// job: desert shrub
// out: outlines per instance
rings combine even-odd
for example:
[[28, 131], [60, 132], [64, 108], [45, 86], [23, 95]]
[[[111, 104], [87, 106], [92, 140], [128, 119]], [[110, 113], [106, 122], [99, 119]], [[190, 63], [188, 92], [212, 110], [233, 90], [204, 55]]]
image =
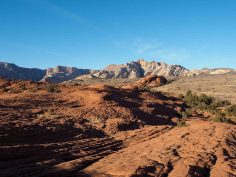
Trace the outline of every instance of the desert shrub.
[[218, 100], [216, 101], [214, 101], [209, 107], [210, 110], [216, 110], [218, 108], [230, 105], [230, 103], [231, 102], [227, 101], [222, 100], [224, 101]]
[[21, 88], [21, 90], [27, 90], [26, 86], [24, 85], [22, 85]]
[[229, 123], [229, 120], [225, 117], [225, 113], [223, 113], [219, 111], [219, 113], [218, 111], [212, 119], [213, 122], [220, 122]]
[[210, 107], [209, 106], [202, 102], [200, 102], [196, 104], [196, 108], [200, 109], [201, 110], [206, 110]]
[[187, 108], [185, 111], [189, 117], [190, 116], [191, 116], [195, 110], [196, 109], [191, 108]]
[[[232, 116], [236, 116], [236, 105], [230, 105], [232, 104], [228, 101], [225, 101], [217, 100], [210, 96], [205, 95], [207, 94], [196, 95], [194, 92], [194, 95], [191, 91], [187, 91], [187, 92], [185, 95], [185, 99], [186, 103], [190, 108], [191, 110], [195, 109], [200, 110], [204, 112], [209, 112], [214, 115], [212, 119], [211, 120], [215, 122], [222, 122], [229, 123], [231, 122], [227, 117], [226, 119], [226, 114]], [[226, 110], [224, 108], [228, 106], [229, 106]]]
[[214, 98], [210, 96], [208, 96], [205, 94], [201, 94], [198, 98], [198, 100], [197, 101], [202, 104], [204, 104], [208, 106], [212, 104], [214, 100]]
[[189, 89], [186, 93], [185, 97], [186, 95], [186, 99], [187, 98], [192, 96], [192, 91], [190, 90]]
[[50, 93], [59, 92], [59, 90], [56, 85], [50, 85], [47, 87], [47, 91]]
[[74, 86], [79, 86], [79, 84], [80, 83], [76, 82], [75, 81]]
[[215, 110], [219, 107], [224, 106], [222, 105], [229, 104], [225, 101], [217, 101], [212, 97], [205, 94], [203, 94], [199, 95], [199, 96], [194, 93], [194, 95], [191, 91], [187, 91], [186, 95], [185, 96], [185, 100], [188, 106], [193, 107], [195, 107], [201, 110]]
[[213, 122], [221, 122], [228, 123], [227, 119], [225, 118], [215, 117], [211, 119]]
[[236, 116], [236, 105], [234, 105], [236, 104], [232, 105], [226, 109], [226, 113], [231, 116]]
[[181, 116], [182, 119], [186, 119], [190, 116], [189, 115], [186, 111], [179, 111], [176, 113], [180, 116]]
[[186, 121], [185, 121], [181, 119], [177, 121], [177, 127], [186, 127], [187, 125]]
[[187, 112], [182, 112], [182, 119], [187, 119], [189, 116]]
[[185, 95], [185, 101], [190, 104], [190, 102], [191, 104], [193, 100], [193, 96], [192, 91], [188, 90]]
[[187, 91], [186, 95], [185, 96], [185, 100], [188, 105], [192, 107], [195, 106], [199, 105], [198, 104], [199, 98], [194, 92], [194, 95], [191, 91]]
[[231, 105], [231, 103], [229, 101], [225, 100], [220, 100], [222, 101], [218, 100], [218, 104], [222, 106], [220, 107], [225, 106]]

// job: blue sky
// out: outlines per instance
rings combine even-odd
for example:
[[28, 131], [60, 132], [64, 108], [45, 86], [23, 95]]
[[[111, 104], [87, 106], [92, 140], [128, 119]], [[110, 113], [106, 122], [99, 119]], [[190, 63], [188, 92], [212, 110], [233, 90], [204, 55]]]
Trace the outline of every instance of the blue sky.
[[162, 61], [172, 64], [179, 64], [188, 68], [219, 67], [227, 67], [236, 68], [236, 0], [0, 0], [0, 60], [13, 63], [26, 67], [33, 67], [46, 68], [50, 66], [63, 65], [85, 68], [99, 69], [108, 64], [117, 64], [124, 63], [141, 58], [151, 61]]

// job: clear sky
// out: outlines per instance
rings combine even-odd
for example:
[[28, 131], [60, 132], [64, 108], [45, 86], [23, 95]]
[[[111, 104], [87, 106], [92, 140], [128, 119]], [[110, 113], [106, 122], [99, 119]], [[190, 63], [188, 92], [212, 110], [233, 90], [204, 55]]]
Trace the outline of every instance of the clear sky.
[[219, 67], [227, 67], [236, 68], [236, 0], [0, 0], [0, 60], [2, 61], [14, 63], [21, 66], [28, 67], [46, 68], [50, 66], [63, 65], [85, 68], [99, 69], [108, 64], [119, 64], [143, 58], [149, 61], [162, 61], [172, 64], [179, 64], [188, 68]]

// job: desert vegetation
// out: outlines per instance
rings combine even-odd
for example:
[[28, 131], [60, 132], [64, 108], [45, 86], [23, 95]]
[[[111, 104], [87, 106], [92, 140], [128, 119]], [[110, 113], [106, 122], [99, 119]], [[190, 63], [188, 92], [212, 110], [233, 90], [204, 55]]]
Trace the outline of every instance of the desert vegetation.
[[232, 105], [231, 105], [226, 109], [226, 113], [231, 116], [236, 116], [236, 105], [234, 104]]
[[52, 93], [59, 92], [59, 91], [58, 87], [54, 84], [51, 84], [46, 87], [46, 88], [49, 93]]
[[177, 121], [177, 127], [185, 127], [189, 124], [186, 123], [186, 119], [183, 119], [183, 118]]
[[171, 82], [167, 84], [160, 87], [153, 88], [154, 91], [159, 91], [163, 92], [172, 93], [178, 95], [180, 94], [185, 95], [188, 90], [190, 90], [194, 93], [202, 94], [200, 93], [202, 93], [220, 100], [226, 100], [232, 103], [232, 104], [236, 104], [236, 96], [235, 92], [236, 86], [236, 79], [235, 81], [236, 74], [234, 73], [228, 73], [230, 74], [216, 75], [202, 75], [191, 77], [170, 78], [168, 79], [172, 81]]
[[236, 111], [236, 105], [233, 104], [233, 105], [228, 101], [216, 99], [214, 97], [203, 94], [197, 95], [196, 93], [192, 93], [192, 91], [188, 90], [185, 95], [184, 99], [189, 107], [188, 111], [187, 111], [181, 114], [183, 115], [185, 114], [187, 115], [191, 113], [193, 111], [197, 111], [203, 113], [207, 113], [211, 116], [210, 120], [217, 122], [223, 122], [228, 123], [234, 121], [235, 121]]

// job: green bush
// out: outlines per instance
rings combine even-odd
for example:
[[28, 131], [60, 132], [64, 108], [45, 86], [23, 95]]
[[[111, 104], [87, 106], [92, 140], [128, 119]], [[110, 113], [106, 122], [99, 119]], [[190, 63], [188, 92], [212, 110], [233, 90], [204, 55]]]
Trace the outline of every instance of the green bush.
[[196, 100], [200, 103], [204, 104], [208, 106], [212, 104], [214, 100], [214, 98], [210, 96], [208, 96], [205, 94], [201, 94], [198, 98], [198, 100]]
[[209, 96], [205, 95], [207, 94], [202, 94], [199, 96], [194, 93], [194, 95], [191, 91], [187, 91], [186, 95], [185, 96], [185, 100], [188, 106], [193, 107], [195, 107], [201, 110], [215, 110], [220, 107], [224, 106], [225, 105], [230, 103], [226, 101], [216, 101], [213, 97]]
[[[231, 116], [235, 116], [236, 118], [236, 105], [231, 105], [231, 103], [227, 101], [223, 101], [217, 100], [210, 96], [205, 95], [207, 94], [196, 95], [194, 92], [194, 95], [191, 91], [187, 91], [187, 92], [185, 95], [185, 99], [186, 103], [192, 110], [195, 109], [200, 110], [205, 112], [205, 111], [209, 112], [215, 116], [211, 119], [211, 120], [215, 122], [222, 122], [229, 123], [232, 121], [227, 118], [226, 119], [226, 114]], [[227, 106], [230, 106], [225, 110], [224, 108]], [[186, 116], [182, 114], [183, 118], [184, 117]]]

